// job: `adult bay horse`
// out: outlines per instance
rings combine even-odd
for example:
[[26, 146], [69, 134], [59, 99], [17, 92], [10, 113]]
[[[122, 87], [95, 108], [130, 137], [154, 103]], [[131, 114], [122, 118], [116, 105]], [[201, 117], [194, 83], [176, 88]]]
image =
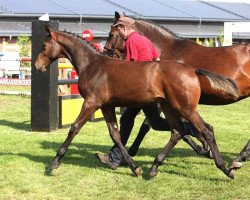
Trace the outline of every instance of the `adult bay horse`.
[[[201, 93], [200, 82], [198, 78], [200, 70], [196, 70], [191, 67], [185, 65], [174, 61], [136, 62], [129, 62], [104, 56], [86, 41], [84, 41], [75, 36], [65, 32], [56, 31], [46, 28], [49, 34], [43, 43], [43, 47], [36, 60], [35, 66], [37, 70], [43, 71], [55, 60], [61, 57], [67, 57], [73, 65], [79, 76], [78, 86], [80, 94], [85, 100], [79, 115], [70, 128], [67, 138], [58, 150], [51, 167], [53, 169], [59, 167], [61, 158], [64, 156], [73, 139], [96, 110], [100, 108], [102, 111], [110, 133], [112, 140], [119, 148], [132, 171], [137, 176], [141, 174], [141, 168], [136, 166], [123, 145], [119, 134], [115, 112], [115, 106], [141, 106], [159, 102], [167, 120], [171, 128], [171, 138], [163, 150], [156, 158], [150, 170], [150, 175], [155, 176], [159, 167], [169, 152], [185, 134], [182, 131], [179, 120], [181, 116], [188, 120], [199, 132], [206, 140], [212, 152], [216, 166], [225, 174], [230, 178], [234, 178], [234, 169], [229, 169], [221, 157], [215, 140], [213, 130], [203, 120], [197, 112], [197, 108]], [[217, 90], [224, 90], [220, 93], [230, 98], [237, 95], [235, 89], [235, 85], [229, 81], [225, 82], [231, 89], [228, 93], [228, 88], [224, 89], [219, 83]], [[216, 85], [217, 80], [210, 80], [214, 85]], [[222, 77], [222, 81], [226, 81]]]
[[[199, 102], [208, 105], [226, 105], [241, 100], [250, 96], [250, 44], [246, 45], [237, 45], [225, 47], [204, 47], [190, 40], [177, 37], [173, 32], [143, 20], [135, 19], [136, 30], [147, 37], [152, 41], [159, 51], [161, 60], [174, 60], [186, 64], [195, 68], [201, 68], [224, 76], [233, 79], [236, 83], [239, 90], [237, 100], [233, 98], [231, 99], [217, 98], [215, 100], [213, 96], [206, 95], [206, 98], [202, 98]], [[105, 49], [124, 50], [124, 41], [121, 37], [119, 38], [117, 29], [111, 28], [108, 40], [114, 39], [105, 45]], [[120, 17], [119, 13], [115, 12], [115, 23]]]
[[[239, 101], [250, 96], [250, 45], [237, 45], [226, 47], [205, 47], [197, 44], [193, 41], [177, 37], [174, 33], [146, 21], [135, 19], [135, 25], [138, 32], [146, 36], [152, 41], [159, 51], [161, 60], [175, 60], [179, 62], [184, 63], [195, 68], [202, 68], [233, 79], [237, 84], [239, 91], [237, 99], [234, 98], [225, 100], [223, 96], [212, 96], [210, 90], [202, 89], [204, 80], [201, 80], [202, 95], [199, 103], [209, 105], [225, 105]], [[116, 28], [112, 27], [108, 39], [104, 49], [113, 49], [113, 51], [117, 49], [121, 51], [124, 50], [124, 39], [119, 34]], [[142, 134], [137, 137], [130, 150], [134, 155], [138, 150], [139, 146], [146, 133]], [[119, 13], [115, 12], [115, 23], [120, 17]], [[236, 162], [235, 165], [239, 165]]]

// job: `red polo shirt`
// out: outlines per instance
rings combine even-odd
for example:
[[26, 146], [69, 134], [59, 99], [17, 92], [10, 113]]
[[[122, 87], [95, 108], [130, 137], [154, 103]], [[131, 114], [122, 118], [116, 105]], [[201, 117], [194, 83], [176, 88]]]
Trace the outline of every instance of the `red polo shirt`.
[[137, 32], [131, 32], [133, 33], [129, 34], [126, 40], [125, 47], [125, 55], [126, 55], [125, 59], [128, 61], [134, 60], [135, 61], [151, 61], [156, 59], [159, 58], [159, 54], [158, 52], [151, 41], [146, 37], [142, 35], [141, 35]]

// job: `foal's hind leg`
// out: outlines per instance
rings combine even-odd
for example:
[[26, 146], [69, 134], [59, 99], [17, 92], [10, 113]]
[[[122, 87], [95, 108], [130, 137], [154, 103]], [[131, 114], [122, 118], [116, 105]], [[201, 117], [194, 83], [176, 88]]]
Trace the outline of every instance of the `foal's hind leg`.
[[59, 167], [61, 158], [64, 157], [65, 154], [74, 137], [75, 137], [82, 127], [90, 118], [96, 110], [93, 105], [92, 105], [85, 100], [85, 101], [82, 107], [81, 111], [79, 115], [75, 121], [71, 126], [70, 130], [66, 139], [62, 145], [58, 150], [56, 155], [52, 163], [51, 168], [51, 169], [55, 169]]
[[115, 114], [115, 109], [110, 107], [103, 107], [102, 110], [103, 114], [109, 130], [110, 135], [115, 145], [117, 145], [121, 152], [125, 160], [131, 169], [133, 173], [137, 176], [139, 176], [141, 173], [141, 168], [136, 166], [125, 148], [122, 143], [121, 140], [120, 134], [118, 130], [117, 122]]
[[202, 119], [199, 114], [195, 111], [187, 113], [183, 112], [185, 118], [192, 123], [205, 139], [207, 142], [210, 148], [213, 155], [216, 166], [222, 171], [229, 177], [233, 179], [234, 178], [234, 174], [232, 169], [230, 169], [226, 166], [226, 162], [222, 160], [216, 143], [213, 131], [211, 127], [207, 125], [205, 125]]

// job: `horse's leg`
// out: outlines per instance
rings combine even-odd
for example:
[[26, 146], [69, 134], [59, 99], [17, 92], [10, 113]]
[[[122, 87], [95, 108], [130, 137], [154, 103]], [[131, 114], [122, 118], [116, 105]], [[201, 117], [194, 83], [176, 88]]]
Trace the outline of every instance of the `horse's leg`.
[[121, 141], [121, 137], [119, 132], [118, 129], [116, 117], [115, 112], [115, 108], [107, 107], [102, 107], [102, 111], [106, 122], [109, 130], [110, 135], [114, 143], [117, 145], [121, 152], [125, 160], [131, 169], [133, 173], [137, 176], [139, 176], [141, 173], [141, 168], [136, 166], [133, 161], [132, 159], [123, 145]]
[[[204, 137], [201, 136], [201, 134], [199, 134], [195, 137], [202, 143], [203, 148], [200, 151], [201, 155], [202, 155], [208, 158], [213, 159], [213, 156], [209, 147], [209, 146]], [[214, 132], [213, 129], [213, 127], [209, 124], [203, 121], [204, 125], [210, 130], [213, 132]]]
[[226, 166], [226, 162], [222, 160], [221, 156], [218, 149], [214, 135], [212, 128], [204, 123], [202, 118], [200, 116], [197, 111], [193, 110], [195, 111], [191, 112], [187, 110], [186, 110], [182, 112], [182, 113], [186, 119], [194, 125], [197, 130], [201, 133], [202, 137], [204, 137], [208, 144], [210, 148], [213, 155], [216, 166], [222, 171], [229, 177], [233, 179], [234, 177], [234, 171]]
[[179, 118], [180, 120], [180, 116], [176, 114], [176, 113], [172, 108], [171, 106], [165, 103], [161, 103], [161, 108], [165, 116], [167, 121], [169, 124], [171, 131], [171, 137], [168, 143], [167, 144], [160, 153], [155, 159], [152, 166], [150, 170], [150, 176], [153, 177], [157, 175], [158, 168], [163, 162], [166, 157], [172, 149], [179, 141], [182, 137], [182, 135], [178, 133], [181, 129], [180, 124]]
[[[194, 126], [189, 122], [185, 119], [181, 117], [181, 123], [183, 130], [187, 135], [183, 137], [183, 140], [189, 144], [195, 151], [198, 155], [202, 155], [208, 158], [213, 158], [211, 152], [207, 143], [205, 139], [199, 134]], [[200, 141], [202, 144], [202, 148], [201, 146], [196, 144], [189, 135], [191, 134], [193, 136], [195, 136], [199, 142]], [[205, 125], [210, 127], [212, 129], [214, 128], [208, 124], [205, 123]]]
[[141, 143], [147, 133], [150, 129], [151, 128], [148, 122], [147, 118], [145, 118], [141, 126], [138, 134], [135, 140], [129, 149], [128, 152], [130, 156], [135, 156], [137, 153]]
[[75, 137], [82, 127], [90, 118], [96, 110], [96, 109], [90, 102], [89, 104], [87, 100], [86, 99], [82, 107], [81, 111], [79, 115], [73, 124], [72, 124], [67, 137], [63, 144], [62, 145], [58, 150], [56, 155], [52, 163], [51, 168], [51, 169], [55, 169], [59, 167], [61, 158], [64, 157], [65, 154], [74, 137]]
[[[204, 151], [204, 156], [206, 156], [208, 158], [213, 159], [213, 155], [208, 144], [205, 139], [205, 138], [200, 135], [201, 136], [196, 138], [203, 144], [203, 148], [205, 152]], [[205, 122], [204, 121], [205, 126], [214, 133], [214, 131], [213, 126]]]
[[[195, 143], [189, 135], [185, 135], [182, 139], [191, 146], [194, 151], [199, 155], [204, 156], [210, 158], [212, 157], [210, 155], [209, 152], [204, 149], [204, 145], [203, 143], [203, 147]], [[197, 138], [201, 143], [204, 141], [202, 141], [197, 137]]]
[[245, 160], [250, 157], [250, 139], [248, 142], [240, 153], [238, 157], [234, 159], [234, 160], [231, 166], [229, 167], [232, 169], [237, 169], [241, 168], [242, 164], [241, 162], [243, 161], [247, 161]]

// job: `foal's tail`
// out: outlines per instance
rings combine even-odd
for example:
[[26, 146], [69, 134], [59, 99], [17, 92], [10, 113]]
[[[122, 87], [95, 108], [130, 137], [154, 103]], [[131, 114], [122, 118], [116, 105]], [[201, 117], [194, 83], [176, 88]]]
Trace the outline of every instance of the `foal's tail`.
[[196, 69], [195, 72], [198, 75], [203, 75], [208, 79], [210, 83], [212, 88], [217, 90], [221, 90], [231, 95], [237, 99], [239, 97], [238, 94], [238, 88], [234, 80], [231, 79], [220, 75], [203, 69]]

